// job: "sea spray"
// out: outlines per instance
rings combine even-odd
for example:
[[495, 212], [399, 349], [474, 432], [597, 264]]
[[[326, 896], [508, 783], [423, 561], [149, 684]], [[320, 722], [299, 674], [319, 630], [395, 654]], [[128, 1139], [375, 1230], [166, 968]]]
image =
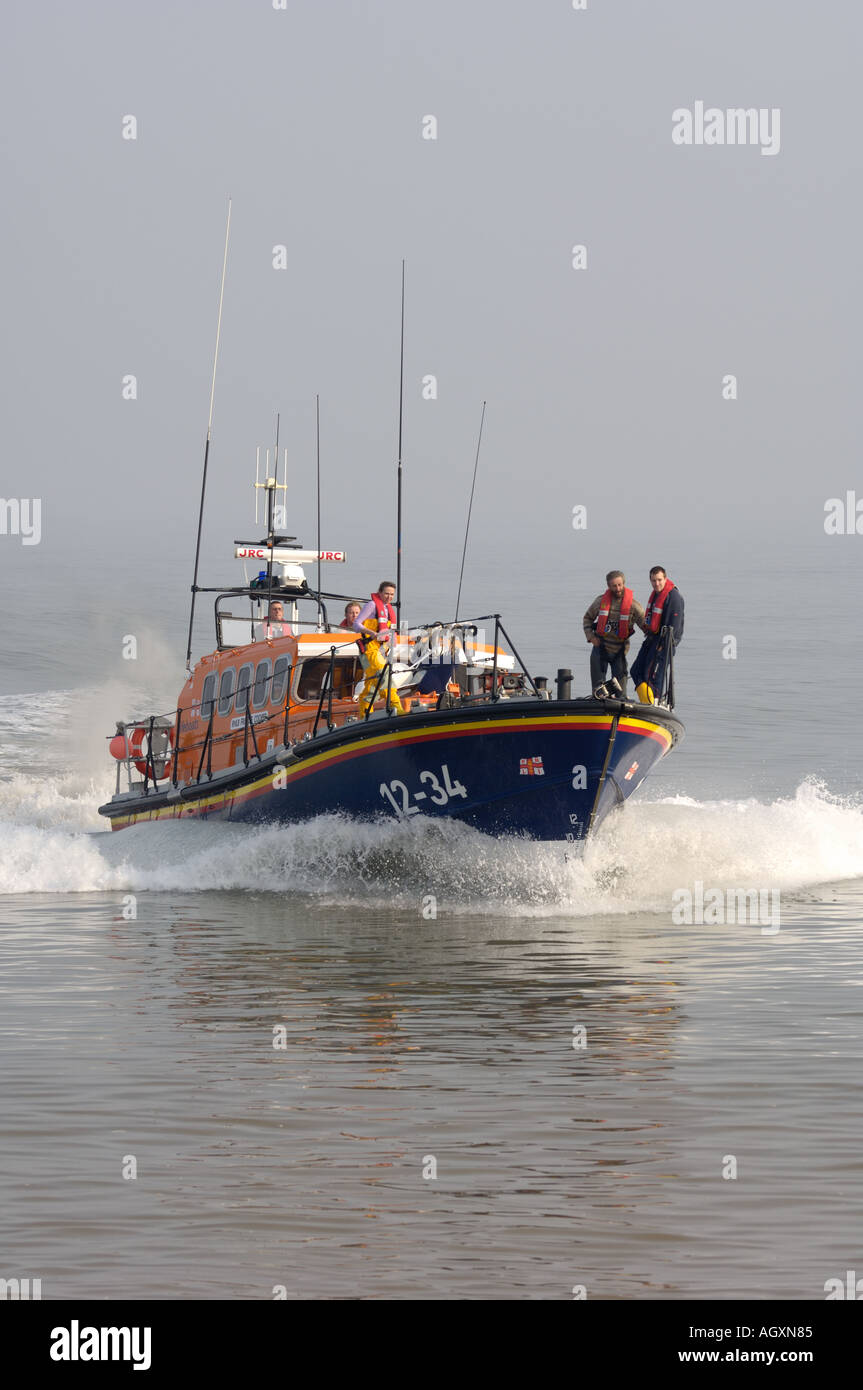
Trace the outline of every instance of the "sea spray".
[[863, 876], [863, 806], [837, 798], [816, 782], [805, 782], [793, 796], [772, 801], [696, 801], [686, 798], [632, 802], [620, 814], [612, 816], [586, 846], [491, 838], [453, 820], [420, 816], [401, 823], [390, 819], [362, 822], [335, 813], [295, 825], [232, 825], [226, 822], [164, 821], [112, 833], [88, 834], [98, 823], [95, 790], [70, 775], [66, 780], [17, 777], [0, 784], [0, 892], [179, 891], [227, 890], [302, 893], [367, 909], [411, 907], [428, 892], [435, 895], [438, 911], [581, 916], [627, 912], [669, 913], [673, 892], [696, 881], [722, 889], [761, 885], [786, 892], [812, 884]]

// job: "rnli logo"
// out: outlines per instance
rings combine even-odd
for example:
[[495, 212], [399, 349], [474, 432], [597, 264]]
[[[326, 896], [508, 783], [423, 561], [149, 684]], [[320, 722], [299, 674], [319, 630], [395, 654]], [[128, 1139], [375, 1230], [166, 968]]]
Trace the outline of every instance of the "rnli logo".
[[631, 780], [638, 769], [639, 765], [638, 761], [634, 761], [627, 771], [624, 780]]
[[540, 776], [544, 775], [544, 768], [541, 756], [526, 758], [521, 758], [519, 767], [520, 775], [533, 776]]

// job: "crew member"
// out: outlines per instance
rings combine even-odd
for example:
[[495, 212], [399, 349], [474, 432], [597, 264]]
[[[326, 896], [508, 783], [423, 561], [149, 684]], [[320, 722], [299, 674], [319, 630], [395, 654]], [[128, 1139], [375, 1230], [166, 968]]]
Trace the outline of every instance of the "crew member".
[[[382, 581], [377, 590], [357, 615], [352, 628], [362, 636], [361, 661], [366, 674], [365, 683], [359, 699], [360, 712], [364, 715], [371, 706], [373, 690], [392, 650], [392, 640], [396, 632], [397, 619], [393, 606], [396, 590], [393, 581]], [[394, 685], [391, 685], [390, 704], [399, 715], [405, 713]], [[380, 678], [378, 694], [386, 699], [387, 674]]]
[[345, 615], [338, 627], [351, 631], [355, 630], [355, 622], [362, 608], [362, 604], [358, 601], [351, 601], [345, 607]]
[[275, 600], [269, 603], [267, 620], [256, 625], [255, 630], [255, 640], [270, 640], [284, 636], [293, 636], [291, 626], [284, 621], [284, 609], [281, 601]]
[[[664, 567], [656, 566], [650, 570], [651, 595], [646, 606], [644, 628], [645, 638], [633, 664], [632, 675], [638, 700], [645, 704], [653, 704], [663, 691], [670, 650], [676, 650], [683, 636], [684, 622], [684, 601], [680, 592], [669, 578]], [[669, 644], [669, 636], [673, 642], [673, 649]]]
[[[644, 627], [644, 610], [634, 597], [632, 590], [626, 588], [624, 573], [615, 569], [606, 575], [607, 590], [591, 603], [583, 618], [584, 634], [592, 648], [590, 660], [591, 687], [596, 698], [625, 697], [628, 672], [626, 657], [629, 646], [629, 638], [635, 626]], [[606, 669], [611, 666], [611, 680], [605, 685]]]

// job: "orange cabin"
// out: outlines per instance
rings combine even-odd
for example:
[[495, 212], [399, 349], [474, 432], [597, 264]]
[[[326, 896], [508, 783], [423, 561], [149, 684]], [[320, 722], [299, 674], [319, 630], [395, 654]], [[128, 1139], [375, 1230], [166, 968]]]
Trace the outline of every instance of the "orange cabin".
[[[189, 783], [203, 773], [220, 771], [230, 766], [247, 764], [251, 759], [282, 744], [291, 744], [326, 730], [329, 724], [338, 727], [362, 718], [354, 691], [364, 678], [356, 636], [343, 630], [331, 632], [310, 632], [259, 640], [230, 649], [213, 652], [200, 660], [179, 695], [179, 747], [176, 780]], [[434, 704], [438, 697], [400, 693], [403, 706]], [[375, 707], [385, 708], [387, 678], [383, 678]], [[332, 670], [332, 696], [329, 676]]]

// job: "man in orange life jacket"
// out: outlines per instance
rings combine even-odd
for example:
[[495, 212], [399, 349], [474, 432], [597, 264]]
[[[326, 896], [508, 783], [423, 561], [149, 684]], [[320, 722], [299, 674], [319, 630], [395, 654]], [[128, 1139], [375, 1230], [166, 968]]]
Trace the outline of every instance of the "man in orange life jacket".
[[[638, 700], [642, 703], [652, 704], [663, 689], [670, 648], [669, 637], [675, 651], [683, 635], [684, 621], [684, 601], [680, 592], [668, 577], [664, 567], [656, 566], [649, 571], [652, 591], [646, 607], [644, 627], [645, 638], [633, 664], [632, 673]], [[663, 628], [669, 629], [663, 637]]]
[[281, 601], [276, 600], [269, 602], [267, 620], [255, 626], [255, 640], [272, 640], [279, 637], [293, 635], [291, 626], [284, 621], [284, 608]]
[[[385, 668], [393, 637], [396, 632], [396, 614], [392, 604], [397, 590], [391, 581], [382, 581], [378, 589], [357, 615], [352, 628], [362, 635], [361, 658], [366, 677], [359, 701], [360, 712], [364, 715], [371, 705], [373, 691], [381, 671]], [[398, 715], [405, 713], [394, 685], [391, 688], [390, 703]], [[386, 699], [387, 677], [386, 672], [379, 681], [378, 696]]]
[[[586, 638], [592, 647], [590, 662], [591, 688], [596, 698], [625, 697], [628, 672], [626, 657], [629, 644], [628, 639], [635, 626], [644, 627], [644, 610], [634, 597], [633, 592], [625, 587], [625, 577], [621, 571], [610, 571], [606, 577], [607, 591], [595, 599], [584, 614], [583, 625]], [[604, 684], [606, 669], [610, 664], [612, 675], [608, 685]]]

